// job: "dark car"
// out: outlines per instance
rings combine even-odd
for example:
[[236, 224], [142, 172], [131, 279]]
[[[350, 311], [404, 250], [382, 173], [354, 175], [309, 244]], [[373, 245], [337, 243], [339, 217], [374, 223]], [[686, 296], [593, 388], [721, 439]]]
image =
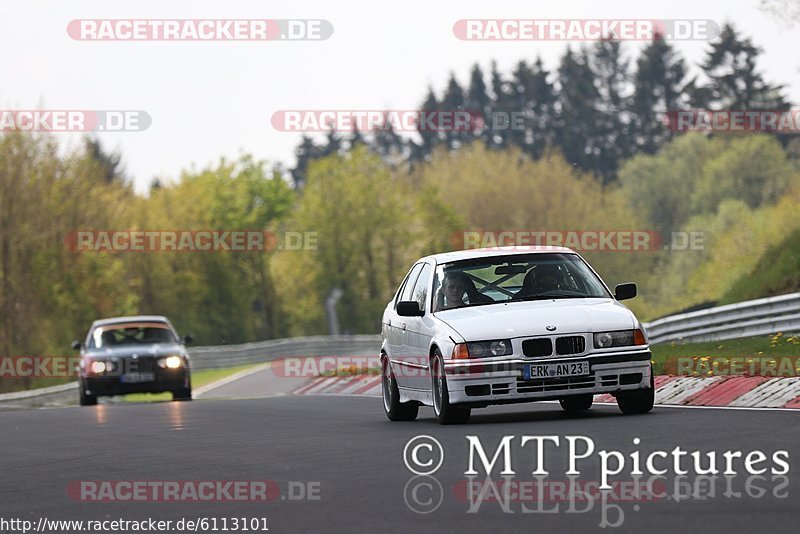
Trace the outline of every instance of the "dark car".
[[78, 372], [79, 378], [79, 399], [81, 405], [96, 405], [98, 396], [108, 396], [147, 392], [151, 393], [171, 392], [174, 400], [192, 400], [190, 361], [185, 345], [193, 341], [189, 335], [181, 339], [169, 320], [162, 316], [133, 316], [111, 318], [95, 321], [90, 328], [84, 343], [75, 340], [72, 345], [73, 349], [82, 351]]

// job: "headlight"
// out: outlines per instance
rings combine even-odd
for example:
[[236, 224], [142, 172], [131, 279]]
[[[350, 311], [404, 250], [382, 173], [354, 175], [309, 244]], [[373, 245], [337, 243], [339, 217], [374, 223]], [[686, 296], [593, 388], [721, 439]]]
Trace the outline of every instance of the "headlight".
[[605, 348], [625, 346], [641, 345], [645, 344], [644, 333], [639, 329], [634, 330], [629, 330], [594, 333], [594, 348]]
[[105, 372], [106, 368], [106, 366], [105, 362], [101, 361], [95, 361], [91, 363], [91, 371], [96, 374], [99, 374]]
[[162, 359], [158, 360], [158, 365], [163, 368], [175, 369], [182, 366], [182, 359], [178, 356], [173, 355]]
[[475, 342], [467, 343], [467, 349], [470, 357], [475, 358], [510, 355], [513, 351], [511, 341], [507, 339], [505, 340], [498, 340]]

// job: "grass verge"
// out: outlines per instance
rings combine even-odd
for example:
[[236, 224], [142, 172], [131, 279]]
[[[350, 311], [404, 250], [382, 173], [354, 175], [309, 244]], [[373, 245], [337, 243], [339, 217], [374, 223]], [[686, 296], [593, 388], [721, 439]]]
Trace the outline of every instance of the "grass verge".
[[800, 356], [800, 336], [785, 335], [781, 332], [774, 335], [743, 338], [712, 342], [690, 343], [680, 343], [674, 342], [651, 345], [652, 356], [655, 374], [675, 374], [675, 362], [680, 358], [691, 358], [704, 362], [736, 358], [735, 359], [753, 360], [759, 362], [782, 358], [790, 358], [797, 362]]
[[[220, 369], [213, 369], [192, 371], [192, 387], [195, 389], [211, 383], [225, 378], [234, 374], [264, 364], [258, 363]], [[172, 399], [171, 393], [136, 393], [126, 395], [121, 398], [126, 402], [151, 402], [168, 401]]]

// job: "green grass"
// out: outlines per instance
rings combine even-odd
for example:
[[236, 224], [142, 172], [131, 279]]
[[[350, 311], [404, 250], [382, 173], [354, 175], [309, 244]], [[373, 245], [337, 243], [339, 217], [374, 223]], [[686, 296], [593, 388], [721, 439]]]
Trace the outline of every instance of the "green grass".
[[800, 291], [800, 227], [777, 245], [772, 247], [763, 254], [753, 271], [736, 281], [730, 289], [720, 299], [719, 304], [726, 304]]
[[767, 360], [771, 358], [798, 358], [800, 354], [800, 336], [791, 336], [780, 333], [775, 335], [743, 338], [712, 342], [692, 343], [681, 344], [675, 342], [651, 345], [655, 374], [676, 374], [676, 367], [675, 363], [678, 358], [705, 358], [709, 359], [740, 358], [759, 360]]
[[[221, 369], [200, 370], [192, 372], [192, 388], [195, 389], [208, 384], [227, 377], [241, 371], [249, 369], [262, 364], [260, 363], [239, 366]], [[122, 397], [125, 402], [151, 402], [168, 401], [172, 399], [171, 393], [136, 393], [126, 395]]]

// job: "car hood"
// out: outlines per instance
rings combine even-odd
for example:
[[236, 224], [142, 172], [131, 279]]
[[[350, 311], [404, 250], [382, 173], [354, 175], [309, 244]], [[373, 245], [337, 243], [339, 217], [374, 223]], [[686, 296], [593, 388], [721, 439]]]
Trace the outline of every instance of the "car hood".
[[121, 358], [132, 357], [133, 355], [142, 356], [163, 356], [176, 354], [181, 355], [185, 355], [185, 350], [182, 345], [175, 343], [159, 343], [155, 344], [127, 345], [97, 349], [89, 349], [84, 355], [91, 358]]
[[[511, 302], [461, 308], [437, 312], [436, 317], [453, 328], [467, 341], [547, 335], [633, 329], [637, 323], [635, 317], [625, 306], [614, 300], [597, 298], [571, 299]], [[549, 331], [548, 326], [555, 326], [555, 330]]]

